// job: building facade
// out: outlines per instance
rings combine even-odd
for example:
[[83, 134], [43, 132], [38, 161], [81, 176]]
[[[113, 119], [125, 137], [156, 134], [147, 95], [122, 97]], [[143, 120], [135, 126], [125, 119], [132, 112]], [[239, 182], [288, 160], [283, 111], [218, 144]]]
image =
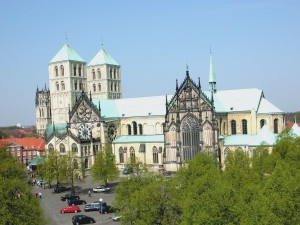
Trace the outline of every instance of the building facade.
[[[36, 100], [36, 114], [37, 128], [40, 134], [46, 133], [46, 148], [59, 150], [64, 155], [68, 150], [77, 153], [86, 169], [90, 168], [94, 161], [96, 155], [106, 143], [111, 143], [117, 164], [120, 170], [137, 158], [148, 166], [150, 170], [159, 171], [176, 171], [186, 161], [191, 159], [200, 152], [206, 152], [214, 155], [219, 162], [223, 163], [229, 150], [242, 149], [247, 152], [261, 144], [257, 140], [264, 142], [262, 134], [263, 128], [271, 132], [274, 137], [284, 129], [284, 113], [274, 105], [266, 99], [262, 90], [254, 89], [218, 90], [211, 55], [209, 77], [209, 91], [202, 90], [199, 77], [197, 84], [191, 79], [188, 68], [181, 84], [176, 79], [176, 92], [166, 96], [153, 96], [122, 99], [121, 66], [102, 48], [88, 64], [66, 43], [49, 63], [49, 90], [37, 91]], [[41, 104], [46, 92], [49, 97], [45, 107]], [[47, 115], [39, 112], [48, 111]]]

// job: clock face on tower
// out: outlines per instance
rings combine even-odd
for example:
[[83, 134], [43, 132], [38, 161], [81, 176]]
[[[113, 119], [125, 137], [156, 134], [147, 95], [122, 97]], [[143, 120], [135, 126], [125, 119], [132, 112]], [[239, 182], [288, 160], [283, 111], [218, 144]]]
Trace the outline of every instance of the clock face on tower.
[[91, 129], [89, 125], [87, 124], [81, 124], [79, 127], [79, 135], [81, 139], [88, 140], [91, 138]]

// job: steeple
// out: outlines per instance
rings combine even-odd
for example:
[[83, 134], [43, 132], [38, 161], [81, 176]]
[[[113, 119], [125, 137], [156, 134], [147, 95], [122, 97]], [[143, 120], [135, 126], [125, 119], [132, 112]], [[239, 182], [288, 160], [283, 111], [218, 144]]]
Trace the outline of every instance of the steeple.
[[189, 78], [189, 68], [187, 64], [186, 67], [186, 77]]
[[211, 92], [215, 92], [217, 91], [216, 86], [216, 79], [215, 72], [213, 66], [212, 57], [211, 48], [210, 50], [210, 65], [209, 78], [209, 82], [210, 90]]

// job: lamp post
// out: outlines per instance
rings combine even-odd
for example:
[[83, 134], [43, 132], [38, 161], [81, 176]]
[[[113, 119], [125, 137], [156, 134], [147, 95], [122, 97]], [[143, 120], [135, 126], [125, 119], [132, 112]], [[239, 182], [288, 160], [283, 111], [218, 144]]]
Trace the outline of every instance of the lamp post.
[[[102, 207], [102, 203], [103, 199], [101, 198], [99, 199], [100, 203], [100, 214], [103, 214]], [[101, 218], [103, 224], [103, 215], [101, 215]]]

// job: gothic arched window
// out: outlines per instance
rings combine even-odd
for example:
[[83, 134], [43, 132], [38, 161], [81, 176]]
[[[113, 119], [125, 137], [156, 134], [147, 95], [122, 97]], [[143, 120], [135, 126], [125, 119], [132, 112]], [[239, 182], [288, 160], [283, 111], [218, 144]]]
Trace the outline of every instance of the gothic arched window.
[[260, 128], [262, 128], [266, 123], [267, 122], [263, 119], [261, 119], [260, 122]]
[[96, 84], [93, 84], [93, 91], [96, 92]]
[[60, 152], [61, 153], [65, 153], [65, 145], [61, 143], [59, 146]]
[[78, 84], [77, 81], [75, 81], [74, 86], [75, 90], [79, 89], [78, 88]]
[[135, 163], [135, 151], [133, 147], [131, 146], [129, 150], [130, 150], [130, 161], [131, 163]]
[[56, 90], [59, 91], [59, 82], [56, 82]]
[[154, 146], [152, 150], [153, 152], [153, 163], [159, 163], [158, 155], [158, 151], [156, 146]]
[[74, 153], [78, 153], [78, 148], [76, 144], [74, 142], [71, 147], [72, 149], [73, 154]]
[[99, 93], [101, 90], [101, 85], [102, 84], [98, 83], [98, 89]]
[[247, 134], [248, 133], [247, 130], [247, 121], [248, 120], [244, 119], [242, 121], [242, 130], [243, 134]]
[[48, 145], [48, 150], [51, 151], [55, 150], [54, 149], [54, 146], [51, 144]]
[[119, 161], [120, 163], [124, 163], [124, 151], [122, 147], [120, 147], [119, 150]]
[[278, 119], [276, 119], [278, 118], [274, 119], [274, 133], [278, 133]]
[[81, 81], [79, 85], [79, 90], [83, 90], [83, 83]]
[[200, 141], [199, 136], [200, 133], [199, 122], [195, 117], [191, 116], [188, 116], [183, 120], [182, 125], [182, 133], [183, 153], [183, 160], [190, 160], [195, 157], [194, 156], [200, 152], [200, 147], [199, 145]]
[[114, 69], [114, 79], [116, 79], [116, 69]]
[[98, 78], [99, 79], [101, 79], [101, 70], [99, 69], [97, 70]]
[[236, 134], [236, 122], [237, 121], [233, 120], [231, 122], [231, 134], [234, 135]]
[[112, 69], [110, 69], [110, 79], [112, 79]]

